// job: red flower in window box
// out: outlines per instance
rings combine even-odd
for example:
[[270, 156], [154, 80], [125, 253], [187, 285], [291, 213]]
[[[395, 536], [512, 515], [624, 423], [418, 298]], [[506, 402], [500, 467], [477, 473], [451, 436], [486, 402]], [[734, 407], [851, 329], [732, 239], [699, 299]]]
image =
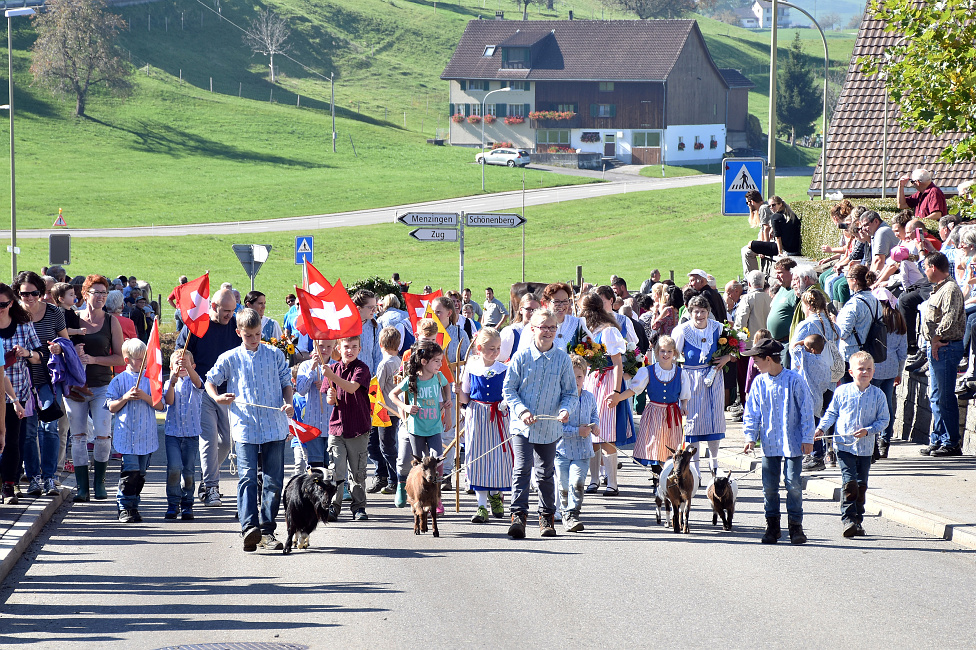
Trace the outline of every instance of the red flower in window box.
[[718, 145], [718, 142], [714, 139], [710, 141], [710, 149], [716, 149]]
[[507, 116], [504, 120], [505, 124], [510, 125], [515, 125], [524, 123], [525, 119], [523, 116], [512, 115], [514, 116]]
[[467, 119], [467, 121], [471, 124], [477, 124], [481, 123], [482, 118], [478, 115], [470, 115]]
[[694, 145], [694, 149], [697, 150], [705, 149], [704, 148], [704, 143], [698, 142], [697, 141]]
[[494, 124], [496, 120], [496, 116], [491, 114], [488, 114], [484, 116], [484, 123], [488, 125]]
[[465, 118], [463, 114], [456, 114], [452, 116], [451, 115], [451, 119], [454, 123], [459, 124], [463, 122]]
[[679, 142], [678, 145], [678, 149], [681, 151], [685, 150], [686, 146], [684, 142]]

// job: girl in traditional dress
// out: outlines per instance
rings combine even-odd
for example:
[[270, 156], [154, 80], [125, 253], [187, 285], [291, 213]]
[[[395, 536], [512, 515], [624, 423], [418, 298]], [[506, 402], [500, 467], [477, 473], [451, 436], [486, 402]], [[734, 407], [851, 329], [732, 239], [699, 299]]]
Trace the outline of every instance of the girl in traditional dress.
[[672, 335], [677, 350], [681, 350], [684, 360], [682, 371], [687, 374], [691, 385], [691, 395], [687, 408], [686, 441], [693, 444], [699, 449], [694, 458], [695, 469], [699, 469], [700, 443], [706, 443], [709, 449], [710, 463], [713, 470], [717, 470], [716, 458], [721, 440], [725, 437], [724, 398], [724, 384], [721, 370], [732, 359], [731, 355], [725, 355], [714, 361], [713, 356], [718, 348], [722, 324], [710, 318], [710, 306], [708, 300], [702, 296], [696, 296], [687, 303], [691, 319], [675, 327]]
[[504, 507], [500, 492], [510, 490], [512, 484], [513, 454], [511, 443], [507, 442], [509, 426], [508, 407], [503, 403], [502, 392], [507, 366], [498, 360], [502, 337], [495, 328], [486, 327], [478, 332], [473, 343], [475, 354], [468, 359], [463, 375], [459, 402], [465, 409], [465, 469], [469, 487], [475, 491], [478, 507], [476, 514], [471, 518], [471, 523], [487, 523], [490, 509], [493, 517], [500, 518], [504, 516]]
[[512, 356], [520, 347], [524, 327], [526, 326], [535, 310], [541, 307], [540, 299], [533, 293], [525, 293], [520, 300], [518, 310], [514, 316], [512, 323], [501, 331], [501, 347], [498, 359], [506, 363], [510, 360]]
[[598, 491], [599, 473], [602, 456], [606, 454], [607, 486], [604, 496], [617, 496], [619, 492], [617, 482], [617, 445], [631, 444], [634, 440], [634, 426], [629, 402], [623, 400], [611, 407], [609, 398], [625, 389], [623, 373], [622, 356], [626, 349], [626, 341], [613, 315], [605, 310], [602, 298], [594, 292], [584, 297], [581, 315], [589, 331], [593, 333], [594, 340], [606, 347], [609, 363], [605, 368], [589, 373], [584, 387], [595, 396], [598, 407], [599, 421], [599, 436], [593, 437], [595, 455], [590, 460], [590, 483], [586, 491], [591, 493]]

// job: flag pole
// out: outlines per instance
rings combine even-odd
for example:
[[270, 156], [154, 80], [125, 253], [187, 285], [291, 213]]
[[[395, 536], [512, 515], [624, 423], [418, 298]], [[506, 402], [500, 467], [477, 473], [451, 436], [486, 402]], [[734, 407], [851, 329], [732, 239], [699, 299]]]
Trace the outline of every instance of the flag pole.
[[[460, 513], [460, 448], [459, 444], [460, 434], [460, 415], [461, 411], [458, 399], [461, 387], [460, 380], [462, 365], [460, 361], [456, 364], [455, 375], [455, 398], [454, 402], [455, 412], [455, 438], [454, 442], [455, 450], [455, 481], [456, 513]], [[460, 340], [458, 344], [460, 347]]]

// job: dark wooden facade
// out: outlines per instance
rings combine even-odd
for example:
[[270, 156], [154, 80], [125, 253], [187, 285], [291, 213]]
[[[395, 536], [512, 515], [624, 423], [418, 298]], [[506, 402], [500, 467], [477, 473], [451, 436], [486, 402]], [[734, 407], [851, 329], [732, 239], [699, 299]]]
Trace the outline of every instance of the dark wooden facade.
[[729, 91], [728, 112], [727, 129], [730, 131], [745, 131], [747, 122], [748, 112], [748, 88], [731, 88]]
[[[558, 110], [561, 105], [573, 104], [577, 107], [574, 128], [614, 129], [664, 129], [664, 87], [662, 83], [648, 82], [635, 83], [629, 82], [615, 82], [612, 92], [601, 92], [599, 82], [539, 81], [535, 83], [535, 110], [540, 111]], [[613, 117], [596, 117], [591, 115], [591, 106], [606, 104], [614, 107]]]
[[726, 123], [727, 93], [728, 89], [721, 75], [712, 62], [705, 44], [699, 32], [694, 30], [680, 53], [670, 74], [667, 90], [667, 125], [721, 124]]

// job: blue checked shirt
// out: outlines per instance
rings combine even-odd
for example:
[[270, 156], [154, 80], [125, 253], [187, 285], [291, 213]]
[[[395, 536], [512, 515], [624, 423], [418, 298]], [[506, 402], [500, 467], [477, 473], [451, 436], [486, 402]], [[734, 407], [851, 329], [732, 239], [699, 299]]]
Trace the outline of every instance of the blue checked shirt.
[[378, 326], [374, 320], [370, 319], [363, 323], [362, 332], [360, 338], [361, 350], [357, 358], [364, 362], [369, 368], [371, 377], [375, 375], [377, 367], [382, 358], [382, 351], [379, 345], [378, 338], [380, 332], [382, 328]]
[[307, 398], [305, 404], [302, 421], [321, 430], [327, 436], [329, 428], [329, 420], [334, 407], [326, 402], [326, 397], [315, 385], [315, 381], [322, 382], [323, 376], [321, 368], [312, 359], [301, 363], [296, 382], [296, 389], [297, 393]]
[[760, 439], [764, 455], [772, 457], [797, 457], [802, 455], [801, 444], [812, 444], [814, 436], [814, 425], [812, 404], [808, 389], [798, 372], [785, 368], [775, 378], [766, 373], [760, 374], [753, 383], [748, 394], [743, 420], [743, 432], [747, 441], [754, 442]]
[[[141, 400], [128, 402], [119, 412], [114, 414], [113, 435], [113, 443], [117, 453], [141, 455], [151, 454], [158, 449], [158, 432], [155, 411], [152, 406]], [[125, 371], [115, 376], [110, 383], [106, 395], [107, 400], [119, 400], [136, 384], [136, 374], [127, 368]], [[151, 389], [148, 378], [143, 377], [139, 388], [149, 395]]]
[[579, 427], [599, 423], [596, 400], [593, 394], [585, 389], [580, 392], [570, 416], [568, 424], [562, 426], [562, 437], [557, 443], [556, 451], [559, 456], [573, 460], [581, 460], [588, 459], [594, 456], [593, 445], [589, 435], [580, 437], [579, 432]]
[[[255, 352], [249, 352], [243, 344], [222, 354], [208, 373], [206, 381], [217, 386], [227, 382], [226, 392], [233, 393], [237, 398], [228, 408], [232, 435], [235, 441], [250, 444], [260, 444], [286, 439], [288, 432], [288, 423], [286, 415], [278, 409], [283, 405], [283, 388], [291, 386], [291, 374], [283, 352], [262, 343]], [[241, 402], [272, 407], [275, 409], [243, 405]]]
[[577, 388], [571, 362], [567, 353], [555, 344], [546, 352], [540, 352], [533, 341], [525, 348], [517, 352], [510, 362], [503, 389], [504, 399], [512, 411], [511, 434], [526, 437], [532, 444], [551, 444], [562, 438], [563, 424], [553, 419], [538, 420], [529, 427], [523, 423], [520, 416], [527, 411], [536, 416], [542, 415], [556, 417], [562, 409], [571, 414], [577, 405]]
[[[834, 439], [836, 449], [860, 456], [869, 456], [873, 453], [876, 436], [886, 429], [890, 416], [886, 397], [881, 389], [871, 384], [863, 391], [859, 390], [855, 384], [849, 383], [840, 386], [836, 391], [819, 424], [819, 430], [824, 431], [836, 423], [835, 433], [841, 436]], [[851, 434], [863, 428], [868, 430], [868, 435], [857, 439]]]
[[165, 435], [176, 437], [192, 437], [199, 436], [201, 431], [201, 406], [204, 389], [195, 387], [189, 377], [177, 377], [174, 373], [165, 387], [164, 393], [169, 391], [169, 385], [176, 381], [174, 392], [174, 404], [167, 407], [164, 429]]
[[830, 363], [827, 350], [818, 355], [810, 352], [801, 345], [790, 348], [791, 362], [791, 368], [800, 374], [809, 391], [814, 415], [820, 415], [823, 408], [823, 399], [824, 393], [832, 388], [830, 380]]

